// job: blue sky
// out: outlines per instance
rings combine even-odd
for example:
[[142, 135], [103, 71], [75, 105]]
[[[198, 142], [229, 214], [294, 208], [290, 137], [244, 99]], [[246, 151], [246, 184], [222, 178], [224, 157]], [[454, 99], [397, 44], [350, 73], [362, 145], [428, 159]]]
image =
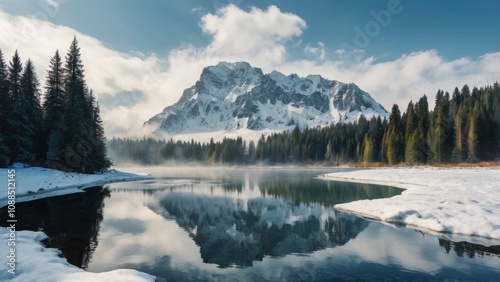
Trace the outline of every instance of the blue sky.
[[[363, 30], [369, 22], [375, 20], [371, 12], [386, 10], [390, 0], [376, 1], [345, 0], [341, 1], [320, 1], [218, 0], [214, 1], [190, 0], [163, 1], [159, 0], [142, 1], [132, 0], [61, 0], [58, 14], [48, 15], [56, 9], [41, 5], [38, 1], [20, 0], [6, 0], [1, 4], [6, 12], [19, 15], [34, 15], [44, 11], [48, 16], [48, 20], [56, 24], [67, 26], [97, 38], [110, 47], [123, 52], [134, 51], [162, 54], [187, 43], [199, 46], [209, 43], [210, 38], [202, 33], [199, 27], [200, 17], [206, 13], [215, 13], [217, 8], [232, 3], [244, 9], [254, 6], [264, 9], [272, 4], [276, 5], [284, 12], [296, 14], [307, 22], [307, 27], [301, 38], [304, 44], [321, 41], [330, 49], [339, 49], [343, 42], [353, 45], [356, 26]], [[500, 18], [498, 14], [500, 10], [500, 1], [495, 0], [473, 1], [462, 0], [456, 1], [422, 1], [400, 0], [401, 13], [393, 14], [387, 27], [382, 27], [378, 35], [370, 39], [370, 44], [365, 48], [367, 56], [383, 56], [388, 60], [393, 59], [403, 54], [421, 50], [436, 49], [444, 58], [451, 59], [462, 57], [477, 57], [486, 53], [498, 51], [500, 47]], [[301, 52], [294, 52], [291, 47], [293, 56], [300, 56]]]
[[220, 61], [247, 61], [266, 72], [277, 70], [287, 74], [296, 73], [302, 76], [319, 73], [326, 78], [355, 83], [389, 110], [395, 102], [402, 108], [426, 94], [430, 97], [430, 107], [437, 89], [450, 91], [465, 84], [479, 87], [500, 81], [500, 0], [472, 1], [388, 0], [366, 1], [354, 0], [332, 1], [278, 0], [219, 0], [211, 1], [195, 0], [150, 1], [125, 0], [1, 0], [0, 5], [0, 48], [8, 61], [16, 49], [24, 60], [30, 58], [34, 63], [43, 85], [49, 60], [57, 48], [63, 55], [75, 35], [80, 43], [87, 82], [99, 99], [105, 128], [108, 135], [142, 135], [143, 122], [178, 100], [184, 90], [194, 84], [205, 66], [216, 64]]

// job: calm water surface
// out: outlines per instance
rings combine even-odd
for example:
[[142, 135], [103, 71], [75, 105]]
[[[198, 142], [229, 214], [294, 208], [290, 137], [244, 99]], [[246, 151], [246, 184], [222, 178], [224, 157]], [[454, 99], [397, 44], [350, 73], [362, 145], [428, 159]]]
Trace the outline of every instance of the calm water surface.
[[399, 189], [381, 186], [324, 181], [313, 177], [333, 170], [309, 169], [218, 169], [196, 168], [143, 168], [157, 176], [155, 180], [114, 184], [93, 189], [84, 195], [72, 195], [24, 204], [23, 229], [44, 230], [50, 237], [45, 244], [62, 250], [65, 257], [73, 264], [93, 272], [107, 271], [119, 268], [132, 268], [158, 276], [160, 281], [208, 281], [215, 280], [240, 281], [500, 281], [500, 246], [484, 246], [463, 242], [455, 242], [403, 227], [398, 228], [366, 220], [334, 210], [332, 205], [355, 200], [389, 197], [402, 193]]

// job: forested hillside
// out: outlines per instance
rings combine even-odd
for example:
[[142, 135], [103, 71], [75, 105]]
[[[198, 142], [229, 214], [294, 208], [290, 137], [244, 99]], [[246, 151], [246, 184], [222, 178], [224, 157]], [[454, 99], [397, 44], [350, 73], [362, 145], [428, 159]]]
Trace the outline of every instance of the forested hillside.
[[69, 171], [76, 171], [86, 173], [92, 173], [108, 168], [111, 163], [106, 155], [105, 138], [99, 111], [99, 106], [92, 92], [86, 84], [79, 46], [75, 37], [63, 62], [57, 50], [51, 59], [45, 86], [42, 91], [32, 60], [28, 60], [23, 64], [17, 50], [8, 64], [4, 61], [4, 54], [0, 51], [0, 167], [5, 167], [16, 162], [49, 167]]
[[297, 127], [293, 130], [260, 138], [256, 143], [252, 141], [248, 143], [241, 138], [224, 140], [220, 142], [201, 143], [196, 141], [186, 142], [145, 138], [139, 140], [114, 138], [109, 143], [110, 152], [117, 162], [132, 161], [144, 164], [160, 164], [166, 161], [195, 161], [205, 163], [254, 164], [283, 164], [324, 163], [331, 164], [353, 162], [380, 162], [392, 165], [400, 163], [413, 164], [430, 164], [487, 161], [500, 159], [500, 85], [496, 83], [491, 86], [470, 89], [466, 84], [461, 90], [455, 88], [452, 94], [440, 90], [436, 93], [434, 110], [430, 110], [427, 96], [423, 96], [417, 102], [410, 101], [403, 115], [398, 105], [393, 105], [389, 120], [378, 118], [367, 119], [362, 116], [356, 123], [337, 123], [326, 127], [301, 130]]

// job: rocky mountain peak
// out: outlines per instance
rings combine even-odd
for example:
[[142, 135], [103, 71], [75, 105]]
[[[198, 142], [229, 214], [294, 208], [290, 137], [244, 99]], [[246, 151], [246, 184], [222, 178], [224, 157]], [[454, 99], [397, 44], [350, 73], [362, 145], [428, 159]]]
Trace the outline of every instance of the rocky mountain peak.
[[388, 116], [388, 112], [368, 94], [352, 83], [344, 83], [324, 78], [320, 75], [310, 75], [306, 77], [301, 77], [296, 74], [286, 75], [277, 71], [273, 71], [265, 75], [260, 68], [252, 67], [248, 62], [221, 62], [216, 65], [204, 68], [199, 80], [191, 87], [185, 90], [180, 100], [146, 122], [158, 128], [157, 130], [172, 134], [220, 131], [232, 131], [242, 129], [258, 130], [269, 129], [275, 131], [287, 130], [297, 125], [301, 127], [325, 126], [335, 122], [354, 121], [362, 114], [368, 117], [376, 115]]

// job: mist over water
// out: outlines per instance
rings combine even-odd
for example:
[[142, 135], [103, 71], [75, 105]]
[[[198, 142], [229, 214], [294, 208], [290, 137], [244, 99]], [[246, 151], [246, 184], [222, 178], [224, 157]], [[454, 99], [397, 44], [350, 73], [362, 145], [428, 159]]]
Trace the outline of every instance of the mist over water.
[[461, 245], [407, 228], [395, 228], [333, 210], [333, 204], [361, 199], [370, 199], [393, 196], [401, 193], [401, 189], [363, 184], [343, 183], [313, 179], [318, 175], [330, 172], [334, 169], [249, 168], [225, 167], [137, 167], [128, 169], [148, 171], [158, 178], [154, 180], [110, 185], [111, 197], [106, 200], [99, 244], [88, 271], [99, 271], [127, 267], [153, 274], [171, 281], [201, 281], [214, 280], [237, 281], [271, 281], [377, 280], [396, 277], [400, 280], [439, 280], [455, 278], [459, 281], [479, 277], [480, 281], [486, 281], [499, 275], [495, 267], [500, 258], [497, 249]]
[[136, 182], [116, 183], [97, 188], [91, 194], [83, 193], [25, 203], [20, 210], [37, 210], [36, 216], [26, 212], [23, 229], [43, 230], [50, 236], [45, 242], [48, 246], [60, 249], [69, 262], [92, 272], [100, 272], [123, 268], [136, 269], [170, 281], [376, 281], [387, 279], [406, 281], [419, 280], [494, 281], [499, 276], [500, 250], [497, 246], [485, 246], [447, 240], [445, 236], [437, 236], [402, 227], [395, 227], [370, 221], [334, 210], [334, 204], [362, 199], [390, 197], [400, 194], [402, 189], [371, 185], [325, 181], [314, 177], [336, 169], [317, 169], [237, 167], [148, 167], [131, 166], [117, 168], [122, 170], [152, 173], [157, 178]]

